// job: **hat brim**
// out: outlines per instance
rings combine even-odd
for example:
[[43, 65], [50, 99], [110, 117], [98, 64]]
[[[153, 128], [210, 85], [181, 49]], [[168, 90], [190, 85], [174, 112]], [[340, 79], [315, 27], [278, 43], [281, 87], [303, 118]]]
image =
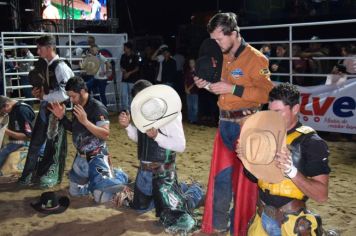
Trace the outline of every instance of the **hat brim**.
[[[134, 123], [137, 129], [143, 133], [152, 128], [158, 129], [171, 121], [176, 118], [179, 114], [182, 108], [182, 104], [180, 98], [178, 94], [172, 87], [165, 85], [154, 85], [146, 88], [139, 92], [133, 99], [131, 105], [131, 116]], [[167, 109], [164, 115], [160, 118], [154, 121], [146, 119], [141, 112], [141, 108], [143, 104], [147, 101], [153, 98], [159, 98], [165, 101], [167, 105]]]
[[[212, 38], [208, 38], [203, 41], [203, 42], [200, 47], [199, 54], [199, 58], [197, 59], [196, 66], [196, 75], [200, 78], [212, 83], [219, 82], [221, 77], [223, 60], [223, 55], [221, 49], [215, 40], [211, 39]], [[214, 61], [214, 63], [211, 62]]]
[[[260, 111], [248, 117], [244, 123], [241, 130], [240, 137], [239, 145], [243, 148], [246, 144], [246, 133], [250, 132], [251, 129], [267, 130], [274, 134], [277, 142], [277, 152], [281, 151], [283, 147], [286, 147], [286, 131], [285, 122], [282, 117], [278, 112], [272, 111]], [[272, 183], [278, 183], [285, 179], [285, 177], [281, 169], [276, 166], [276, 161], [275, 159], [268, 164], [255, 164], [248, 161], [244, 155], [240, 155], [239, 158], [242, 162], [245, 168], [250, 172], [257, 178]], [[269, 155], [274, 155], [273, 159], [276, 153], [272, 153]]]
[[44, 214], [59, 214], [64, 212], [68, 207], [70, 203], [70, 201], [68, 197], [64, 196], [58, 199], [58, 207], [50, 209], [46, 209], [42, 207], [42, 203], [39, 201], [32, 203], [31, 204], [32, 207], [37, 211]]

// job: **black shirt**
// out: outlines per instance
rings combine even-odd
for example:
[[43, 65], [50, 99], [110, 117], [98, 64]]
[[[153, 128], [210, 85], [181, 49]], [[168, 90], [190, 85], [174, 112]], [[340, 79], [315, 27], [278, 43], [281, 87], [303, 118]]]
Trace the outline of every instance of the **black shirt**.
[[[138, 56], [134, 54], [129, 55], [123, 54], [122, 54], [120, 62], [120, 67], [128, 72], [132, 71], [139, 66]], [[139, 72], [137, 71], [129, 76], [127, 79], [123, 79], [122, 82], [133, 83], [135, 83], [139, 78]]]
[[[312, 177], [316, 176], [330, 173], [330, 169], [328, 165], [328, 160], [329, 152], [328, 147], [325, 141], [319, 137], [316, 133], [307, 136], [301, 143], [301, 150], [302, 166], [297, 170], [307, 177]], [[293, 199], [291, 198], [272, 195], [259, 189], [259, 193], [260, 199], [268, 205], [271, 205], [278, 208], [286, 204]], [[303, 125], [299, 122], [294, 128], [288, 131], [288, 134], [294, 132], [296, 128], [297, 128]]]
[[[32, 134], [33, 126], [33, 122], [35, 118], [35, 114], [31, 106], [21, 102], [17, 102], [13, 107], [10, 113], [9, 114], [9, 122], [8, 129], [12, 130], [13, 131], [25, 134], [28, 138], [30, 138]], [[10, 137], [9, 136], [9, 140], [15, 140], [14, 138]]]
[[[61, 120], [66, 129], [72, 132], [72, 137], [74, 145], [78, 151], [83, 153], [92, 151], [96, 149], [101, 146], [102, 147], [106, 146], [105, 140], [100, 139], [94, 135], [85, 127], [78, 121], [74, 114], [72, 116], [72, 121], [69, 121], [66, 117]], [[99, 101], [91, 97], [89, 97], [88, 101], [84, 107], [84, 109], [87, 114], [87, 119], [92, 123], [99, 127], [109, 123], [108, 114], [106, 107]]]

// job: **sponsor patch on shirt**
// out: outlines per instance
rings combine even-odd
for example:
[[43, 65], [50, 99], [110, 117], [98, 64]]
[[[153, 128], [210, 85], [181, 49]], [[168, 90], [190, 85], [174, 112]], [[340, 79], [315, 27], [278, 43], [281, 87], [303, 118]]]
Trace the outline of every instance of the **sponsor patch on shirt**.
[[235, 79], [240, 79], [238, 78], [244, 75], [244, 74], [242, 70], [243, 69], [238, 68], [234, 70], [231, 72], [232, 77]]
[[261, 69], [259, 73], [261, 74], [259, 75], [270, 75], [270, 72], [268, 68], [265, 68]]

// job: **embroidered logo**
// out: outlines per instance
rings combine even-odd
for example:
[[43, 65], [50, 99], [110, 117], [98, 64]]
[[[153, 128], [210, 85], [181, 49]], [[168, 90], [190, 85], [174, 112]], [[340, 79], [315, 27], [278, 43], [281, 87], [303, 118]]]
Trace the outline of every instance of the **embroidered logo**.
[[261, 74], [259, 75], [266, 75], [264, 76], [270, 75], [270, 72], [268, 68], [265, 68], [261, 69], [259, 73]]
[[231, 72], [231, 74], [234, 79], [238, 79], [244, 75], [243, 71], [241, 70], [243, 69], [238, 68], [234, 70]]

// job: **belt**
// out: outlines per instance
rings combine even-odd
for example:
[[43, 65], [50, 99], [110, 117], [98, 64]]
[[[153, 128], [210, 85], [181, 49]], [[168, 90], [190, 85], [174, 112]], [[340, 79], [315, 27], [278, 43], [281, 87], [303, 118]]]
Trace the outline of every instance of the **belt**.
[[141, 161], [140, 169], [145, 171], [149, 171], [153, 173], [161, 173], [165, 171], [165, 170], [169, 170], [173, 169], [174, 165], [174, 162], [166, 163], [154, 162], [146, 163], [142, 163]]
[[99, 147], [94, 150], [88, 152], [84, 151], [78, 151], [78, 152], [80, 156], [80, 157], [85, 158], [89, 161], [90, 160], [95, 156], [96, 156], [96, 155], [101, 153], [103, 148], [101, 147]]
[[246, 108], [248, 109], [230, 110], [220, 110], [220, 117], [219, 115], [220, 120], [235, 121], [239, 121], [244, 117], [252, 114], [258, 111], [260, 109], [256, 108]]
[[280, 226], [281, 225], [283, 221], [285, 216], [283, 215], [286, 214], [296, 212], [302, 208], [305, 208], [306, 206], [304, 201], [295, 199], [291, 201], [279, 208], [274, 207], [269, 205], [266, 205], [263, 201], [259, 199], [257, 202], [257, 212], [259, 216], [261, 216], [263, 211], [267, 216], [268, 216], [272, 218], [278, 222]]

